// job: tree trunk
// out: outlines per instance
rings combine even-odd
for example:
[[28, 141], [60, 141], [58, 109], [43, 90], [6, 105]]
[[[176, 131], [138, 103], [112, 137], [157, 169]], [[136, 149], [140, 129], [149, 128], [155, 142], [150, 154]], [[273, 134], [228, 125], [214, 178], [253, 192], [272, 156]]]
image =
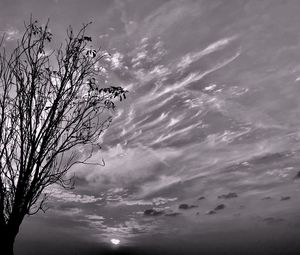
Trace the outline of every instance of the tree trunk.
[[[4, 240], [3, 244], [2, 244], [0, 249], [1, 253], [1, 254], [6, 255], [14, 255], [13, 247], [14, 243], [14, 238], [10, 238], [10, 240]], [[6, 239], [8, 239], [7, 237]]]
[[17, 233], [14, 232], [16, 231], [10, 231], [7, 227], [3, 227], [5, 228], [0, 229], [0, 254], [3, 255], [13, 255], [14, 253], [13, 248], [15, 240]]

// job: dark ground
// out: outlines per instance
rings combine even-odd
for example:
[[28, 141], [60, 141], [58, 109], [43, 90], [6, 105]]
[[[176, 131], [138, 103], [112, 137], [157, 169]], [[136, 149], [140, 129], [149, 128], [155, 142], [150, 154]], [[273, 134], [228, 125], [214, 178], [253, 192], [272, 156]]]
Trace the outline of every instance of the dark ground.
[[123, 255], [127, 254], [136, 255], [172, 255], [190, 254], [217, 255], [299, 255], [300, 253], [299, 230], [285, 231], [271, 225], [270, 227], [256, 232], [252, 231], [231, 232], [213, 233], [205, 235], [191, 237], [191, 239], [170, 238], [166, 238], [162, 236], [151, 237], [151, 243], [138, 244], [133, 247], [127, 246], [112, 247], [106, 244], [99, 244], [77, 240], [73, 237], [66, 235], [63, 239], [59, 236], [55, 237], [51, 240], [43, 240], [41, 239], [33, 240], [29, 237], [22, 237], [16, 242], [15, 255], [33, 255], [37, 254], [50, 255], [58, 254], [65, 255], [110, 255], [114, 254]]

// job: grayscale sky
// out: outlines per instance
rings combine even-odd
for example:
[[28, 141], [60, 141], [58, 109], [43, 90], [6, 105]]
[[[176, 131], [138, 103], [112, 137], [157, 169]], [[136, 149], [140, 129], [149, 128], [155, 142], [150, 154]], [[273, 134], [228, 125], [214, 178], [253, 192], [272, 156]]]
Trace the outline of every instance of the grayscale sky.
[[[31, 14], [43, 24], [50, 17], [50, 26], [56, 42], [64, 41], [66, 27], [71, 24], [76, 30], [84, 23], [93, 22], [88, 31], [95, 46], [100, 46], [111, 54], [112, 58], [103, 65], [103, 86], [122, 85], [130, 91], [127, 101], [120, 104], [111, 127], [103, 136], [103, 150], [96, 153], [91, 160], [98, 161], [105, 160], [106, 167], [77, 165], [72, 171], [76, 176], [76, 189], [67, 191], [53, 185], [49, 202], [50, 208], [46, 214], [41, 213], [25, 220], [16, 244], [16, 254], [34, 254], [42, 249], [48, 250], [38, 254], [74, 254], [82, 248], [82, 254], [97, 254], [103, 251], [121, 252], [126, 248], [143, 255], [148, 251], [166, 251], [175, 254], [198, 254], [202, 251], [206, 254], [229, 249], [284, 250], [286, 255], [295, 248], [300, 231], [300, 211], [299, 181], [295, 177], [300, 169], [300, 1], [296, 0], [87, 0], [0, 0], [0, 31], [7, 34], [5, 44], [9, 48], [21, 35], [24, 21], [28, 20]], [[144, 215], [145, 209], [153, 209], [162, 213], [155, 216]], [[117, 239], [121, 242], [114, 247], [110, 239]], [[186, 209], [180, 209], [179, 204], [187, 204]], [[217, 210], [213, 209], [222, 204], [226, 206]]]

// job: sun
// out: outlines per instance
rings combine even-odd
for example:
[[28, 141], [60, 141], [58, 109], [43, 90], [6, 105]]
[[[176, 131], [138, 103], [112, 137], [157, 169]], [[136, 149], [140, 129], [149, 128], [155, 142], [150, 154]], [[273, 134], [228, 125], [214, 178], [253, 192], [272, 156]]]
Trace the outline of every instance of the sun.
[[120, 244], [120, 240], [118, 239], [110, 239], [110, 242], [114, 245], [119, 245]]

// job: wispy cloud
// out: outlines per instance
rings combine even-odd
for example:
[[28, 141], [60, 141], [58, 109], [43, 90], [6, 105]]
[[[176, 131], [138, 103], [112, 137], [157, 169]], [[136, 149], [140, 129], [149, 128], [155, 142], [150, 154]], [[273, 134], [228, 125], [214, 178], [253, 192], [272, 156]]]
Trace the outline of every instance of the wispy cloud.
[[75, 170], [76, 175], [80, 178], [84, 178], [90, 186], [95, 188], [100, 187], [100, 188], [121, 187], [119, 188], [135, 187], [141, 190], [145, 183], [154, 181], [153, 187], [156, 179], [160, 183], [160, 166], [164, 166], [167, 162], [171, 162], [174, 158], [178, 157], [178, 151], [170, 149], [154, 150], [150, 148], [139, 147], [135, 148], [127, 148], [120, 145], [116, 148], [112, 148], [105, 152], [94, 155], [93, 158], [96, 159], [100, 156], [105, 158], [106, 162], [106, 166], [100, 169], [99, 168], [81, 167]]
[[75, 194], [74, 192], [66, 190], [58, 186], [53, 185], [46, 190], [44, 192], [50, 196], [50, 199], [54, 199], [57, 201], [61, 202], [65, 202], [80, 203], [78, 204], [84, 203], [82, 204], [90, 203], [94, 203], [103, 199], [101, 198], [97, 198], [94, 196], [87, 195], [83, 195]]
[[230, 37], [222, 39], [211, 44], [204, 49], [197, 52], [189, 53], [181, 57], [181, 59], [177, 65], [178, 71], [182, 71], [186, 69], [193, 63], [198, 61], [204, 56], [223, 49], [227, 46], [238, 37], [235, 35]]
[[0, 31], [0, 35], [1, 34], [5, 36], [5, 40], [8, 41], [14, 41], [20, 38], [20, 31], [16, 29], [12, 28], [2, 31]]

